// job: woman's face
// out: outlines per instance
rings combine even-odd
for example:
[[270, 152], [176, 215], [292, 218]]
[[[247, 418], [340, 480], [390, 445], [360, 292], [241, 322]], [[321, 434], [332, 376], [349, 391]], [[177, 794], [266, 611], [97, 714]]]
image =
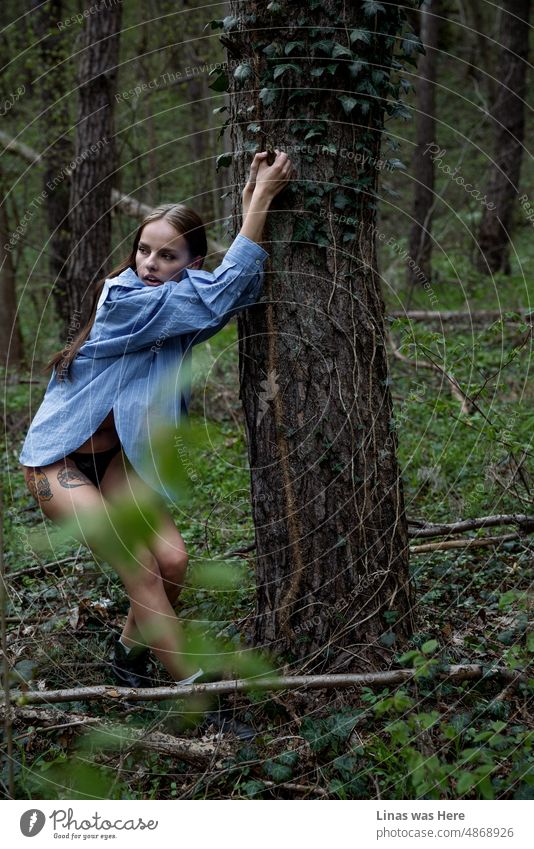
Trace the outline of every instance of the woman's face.
[[162, 218], [147, 224], [143, 227], [135, 259], [137, 276], [147, 285], [152, 286], [160, 285], [168, 281], [177, 279], [184, 268], [189, 267], [194, 267], [198, 268], [202, 261], [202, 257], [191, 258], [186, 240], [168, 221]]

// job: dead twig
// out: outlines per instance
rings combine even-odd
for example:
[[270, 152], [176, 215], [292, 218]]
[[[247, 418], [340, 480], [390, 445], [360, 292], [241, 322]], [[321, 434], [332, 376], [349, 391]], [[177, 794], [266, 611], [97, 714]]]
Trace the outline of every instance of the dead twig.
[[423, 520], [408, 520], [409, 529], [407, 534], [412, 537], [427, 537], [442, 536], [482, 528], [503, 525], [515, 524], [526, 533], [534, 532], [534, 516], [519, 514], [499, 514], [473, 518], [450, 523], [428, 523]]
[[498, 545], [504, 542], [521, 539], [520, 533], [512, 533], [500, 536], [473, 538], [465, 540], [448, 540], [432, 543], [426, 543], [419, 545], [409, 547], [410, 554], [415, 555], [433, 551], [443, 551], [453, 549], [460, 549]]
[[[233, 752], [233, 747], [230, 743], [219, 740], [215, 742], [194, 739], [180, 738], [157, 731], [146, 732], [142, 729], [132, 728], [98, 717], [92, 717], [81, 714], [73, 714], [54, 710], [50, 711], [25, 707], [13, 709], [13, 718], [48, 725], [48, 729], [75, 726], [92, 726], [108, 731], [111, 737], [119, 737], [125, 745], [176, 757], [187, 762], [197, 765], [211, 762], [214, 755], [225, 757]], [[0, 705], [0, 717], [7, 713], [5, 706]]]
[[[51, 691], [10, 691], [9, 697], [12, 704], [23, 706], [30, 704], [46, 704], [76, 701], [118, 702], [122, 699], [129, 701], [158, 701], [183, 698], [187, 696], [204, 694], [220, 694], [244, 692], [250, 689], [263, 691], [272, 690], [319, 689], [340, 688], [356, 686], [386, 686], [410, 681], [416, 672], [409, 668], [372, 673], [353, 673], [271, 677], [214, 682], [202, 684], [179, 685], [150, 688], [131, 688], [102, 685]], [[477, 664], [450, 665], [437, 673], [442, 680], [458, 681], [490, 677], [501, 677], [509, 681], [517, 677], [517, 681], [527, 680], [526, 673], [502, 667], [486, 667]], [[3, 700], [0, 705], [5, 705]]]

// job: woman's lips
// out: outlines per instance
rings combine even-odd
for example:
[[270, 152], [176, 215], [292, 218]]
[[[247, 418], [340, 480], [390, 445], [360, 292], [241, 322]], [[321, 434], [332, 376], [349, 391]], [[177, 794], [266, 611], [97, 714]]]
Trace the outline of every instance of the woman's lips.
[[146, 275], [144, 278], [145, 281], [151, 283], [161, 283], [161, 281], [157, 278], [151, 275]]

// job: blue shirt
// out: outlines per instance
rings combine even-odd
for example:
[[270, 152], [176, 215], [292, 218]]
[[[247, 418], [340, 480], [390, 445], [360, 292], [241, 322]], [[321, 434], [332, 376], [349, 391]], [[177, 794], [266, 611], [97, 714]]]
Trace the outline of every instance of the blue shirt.
[[212, 272], [184, 268], [179, 280], [148, 287], [131, 268], [105, 281], [91, 332], [71, 364], [70, 378], [58, 381], [54, 370], [41, 404], [26, 435], [19, 460], [25, 466], [45, 466], [59, 460], [78, 448], [91, 437], [113, 408], [116, 429], [125, 454], [134, 468], [143, 479], [165, 496], [170, 497], [152, 464], [146, 463], [151, 433], [161, 424], [178, 426], [181, 414], [186, 414], [190, 398], [191, 347], [217, 333], [235, 313], [258, 300], [263, 279], [263, 265], [268, 254], [259, 244], [240, 234], [235, 239], [218, 267]]

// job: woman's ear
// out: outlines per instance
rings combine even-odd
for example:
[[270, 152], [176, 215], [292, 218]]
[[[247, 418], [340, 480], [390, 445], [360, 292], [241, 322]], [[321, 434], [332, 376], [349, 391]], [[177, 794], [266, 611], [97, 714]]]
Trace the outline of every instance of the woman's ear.
[[186, 267], [188, 268], [197, 269], [201, 269], [204, 259], [205, 258], [201, 256], [197, 256], [195, 260]]

